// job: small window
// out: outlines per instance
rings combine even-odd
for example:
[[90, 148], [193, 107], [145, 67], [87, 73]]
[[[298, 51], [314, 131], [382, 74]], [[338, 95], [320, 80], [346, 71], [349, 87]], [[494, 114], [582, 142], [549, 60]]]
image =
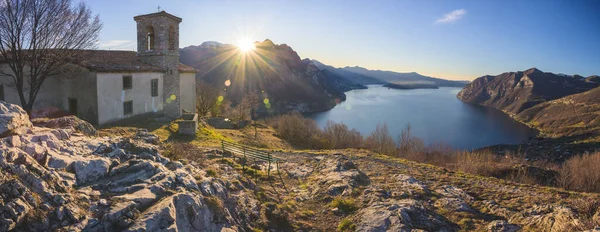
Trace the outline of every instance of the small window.
[[132, 89], [132, 76], [130, 75], [124, 75], [123, 78], [123, 90]]
[[158, 79], [152, 79], [151, 82], [151, 96], [153, 97], [158, 96]]
[[154, 28], [152, 26], [148, 26], [146, 30], [147, 30], [147, 50], [149, 51], [154, 50], [155, 46], [155, 41]]
[[4, 86], [2, 85], [0, 85], [0, 100], [4, 101], [5, 100], [4, 91]]
[[70, 114], [77, 116], [78, 114], [78, 103], [76, 98], [68, 98], [68, 109]]
[[129, 115], [133, 113], [133, 102], [131, 101], [125, 101], [123, 107], [124, 105], [124, 115]]

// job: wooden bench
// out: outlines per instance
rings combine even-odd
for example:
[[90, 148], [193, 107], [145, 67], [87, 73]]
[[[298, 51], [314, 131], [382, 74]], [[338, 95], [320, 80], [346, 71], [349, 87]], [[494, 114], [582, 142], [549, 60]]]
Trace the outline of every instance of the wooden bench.
[[255, 161], [260, 160], [268, 163], [267, 173], [270, 178], [271, 164], [275, 163], [278, 173], [279, 171], [279, 162], [281, 162], [281, 159], [272, 156], [270, 152], [261, 150], [251, 147], [221, 140], [221, 142], [223, 153], [223, 159], [227, 153], [231, 153], [234, 158], [237, 156], [240, 160], [243, 170], [245, 170], [245, 164], [248, 159], [252, 159]]

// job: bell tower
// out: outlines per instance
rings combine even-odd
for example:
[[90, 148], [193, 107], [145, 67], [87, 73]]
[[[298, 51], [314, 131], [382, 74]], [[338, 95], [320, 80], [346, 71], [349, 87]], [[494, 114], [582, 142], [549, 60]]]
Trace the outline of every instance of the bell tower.
[[183, 19], [160, 10], [160, 12], [137, 16], [133, 17], [137, 24], [137, 55], [141, 61], [163, 69], [164, 70], [163, 81], [163, 109], [167, 116], [175, 118], [181, 116], [180, 97], [179, 52], [179, 25]]

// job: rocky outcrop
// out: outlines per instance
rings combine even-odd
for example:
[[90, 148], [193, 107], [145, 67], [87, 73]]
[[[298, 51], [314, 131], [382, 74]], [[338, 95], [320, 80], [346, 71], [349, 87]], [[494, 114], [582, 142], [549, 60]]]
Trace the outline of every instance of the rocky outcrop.
[[[31, 127], [28, 131], [0, 140], [0, 231], [16, 230], [23, 231], [57, 230], [86, 231], [220, 231], [230, 229], [237, 230], [250, 228], [251, 218], [259, 218], [255, 200], [249, 198], [242, 185], [238, 185], [234, 193], [223, 186], [234, 185], [228, 181], [206, 176], [196, 163], [185, 164], [160, 156], [157, 136], [141, 130], [131, 138], [89, 137], [77, 132], [72, 128], [53, 128]], [[8, 114], [19, 119], [25, 118], [26, 114], [14, 106]]]
[[20, 135], [26, 133], [30, 129], [32, 125], [26, 112], [20, 107], [16, 105], [8, 103], [4, 101], [0, 101], [0, 137], [5, 137], [11, 135]]
[[78, 118], [75, 116], [63, 116], [65, 117], [53, 118], [38, 118], [32, 119], [33, 125], [38, 127], [55, 128], [72, 128], [78, 132], [82, 133], [88, 136], [93, 136], [97, 134], [96, 129], [88, 122]]
[[497, 220], [490, 222], [487, 227], [487, 230], [491, 232], [515, 232], [520, 230], [521, 229], [519, 226], [512, 224], [511, 224], [504, 220]]
[[444, 218], [425, 207], [417, 201], [409, 199], [404, 200], [395, 200], [384, 202], [379, 202], [362, 209], [357, 214], [358, 221], [357, 226], [357, 231], [367, 231], [371, 232], [380, 231], [411, 231], [417, 229], [432, 231], [454, 231], [455, 229], [450, 223], [446, 222]]
[[[502, 180], [449, 171], [445, 169], [389, 157], [378, 157], [367, 152], [346, 149], [333, 151], [333, 154], [281, 153], [275, 154], [287, 161], [280, 166], [286, 173], [285, 177], [289, 178], [284, 188], [277, 189], [277, 192], [289, 191], [295, 202], [291, 212], [304, 212], [307, 208], [313, 210], [314, 216], [308, 217], [307, 222], [317, 225], [311, 230], [330, 231], [348, 229], [358, 231], [544, 231], [580, 231], [593, 228], [600, 224], [600, 213], [596, 210], [598, 194], [582, 194], [551, 188], [518, 184]], [[278, 188], [270, 184], [267, 188]], [[304, 213], [299, 217], [307, 217]], [[332, 223], [335, 219], [339, 224]]]
[[358, 169], [358, 168], [354, 163], [343, 156], [340, 156], [336, 159], [330, 159], [324, 160], [324, 164], [318, 172], [321, 174], [317, 176], [310, 195], [314, 197], [323, 194], [330, 196], [349, 196], [356, 187], [368, 185], [370, 181], [368, 177]]
[[569, 95], [584, 92], [600, 85], [597, 83], [591, 82], [587, 82], [583, 79], [574, 77], [543, 72], [535, 68], [533, 68], [523, 71], [502, 73], [496, 76], [486, 76], [480, 77], [464, 87], [458, 94], [458, 98], [466, 102], [492, 107], [514, 115], [518, 114], [538, 104], [563, 97]]

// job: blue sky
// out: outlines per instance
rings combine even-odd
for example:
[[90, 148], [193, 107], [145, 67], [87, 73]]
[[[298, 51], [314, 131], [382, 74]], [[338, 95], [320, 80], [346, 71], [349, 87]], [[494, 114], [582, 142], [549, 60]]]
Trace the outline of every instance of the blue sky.
[[100, 38], [100, 49], [135, 50], [136, 31], [133, 16], [157, 11], [157, 6], [184, 19], [180, 27], [180, 47], [200, 44], [205, 41], [216, 41], [234, 44], [243, 37], [258, 41], [268, 38], [275, 42], [288, 44], [303, 58], [311, 58], [337, 67], [352, 66], [361, 66], [365, 68], [419, 73], [444, 78], [470, 80], [483, 75], [522, 70], [535, 67], [544, 71], [587, 76], [596, 74], [600, 75], [600, 0], [576, 0], [572, 1], [534, 0], [521, 1], [515, 0], [494, 1], [480, 0], [458, 1], [374, 0], [370, 1], [314, 0], [249, 1], [243, 0], [205, 1], [183, 0], [86, 0], [94, 12], [99, 14], [104, 25]]

